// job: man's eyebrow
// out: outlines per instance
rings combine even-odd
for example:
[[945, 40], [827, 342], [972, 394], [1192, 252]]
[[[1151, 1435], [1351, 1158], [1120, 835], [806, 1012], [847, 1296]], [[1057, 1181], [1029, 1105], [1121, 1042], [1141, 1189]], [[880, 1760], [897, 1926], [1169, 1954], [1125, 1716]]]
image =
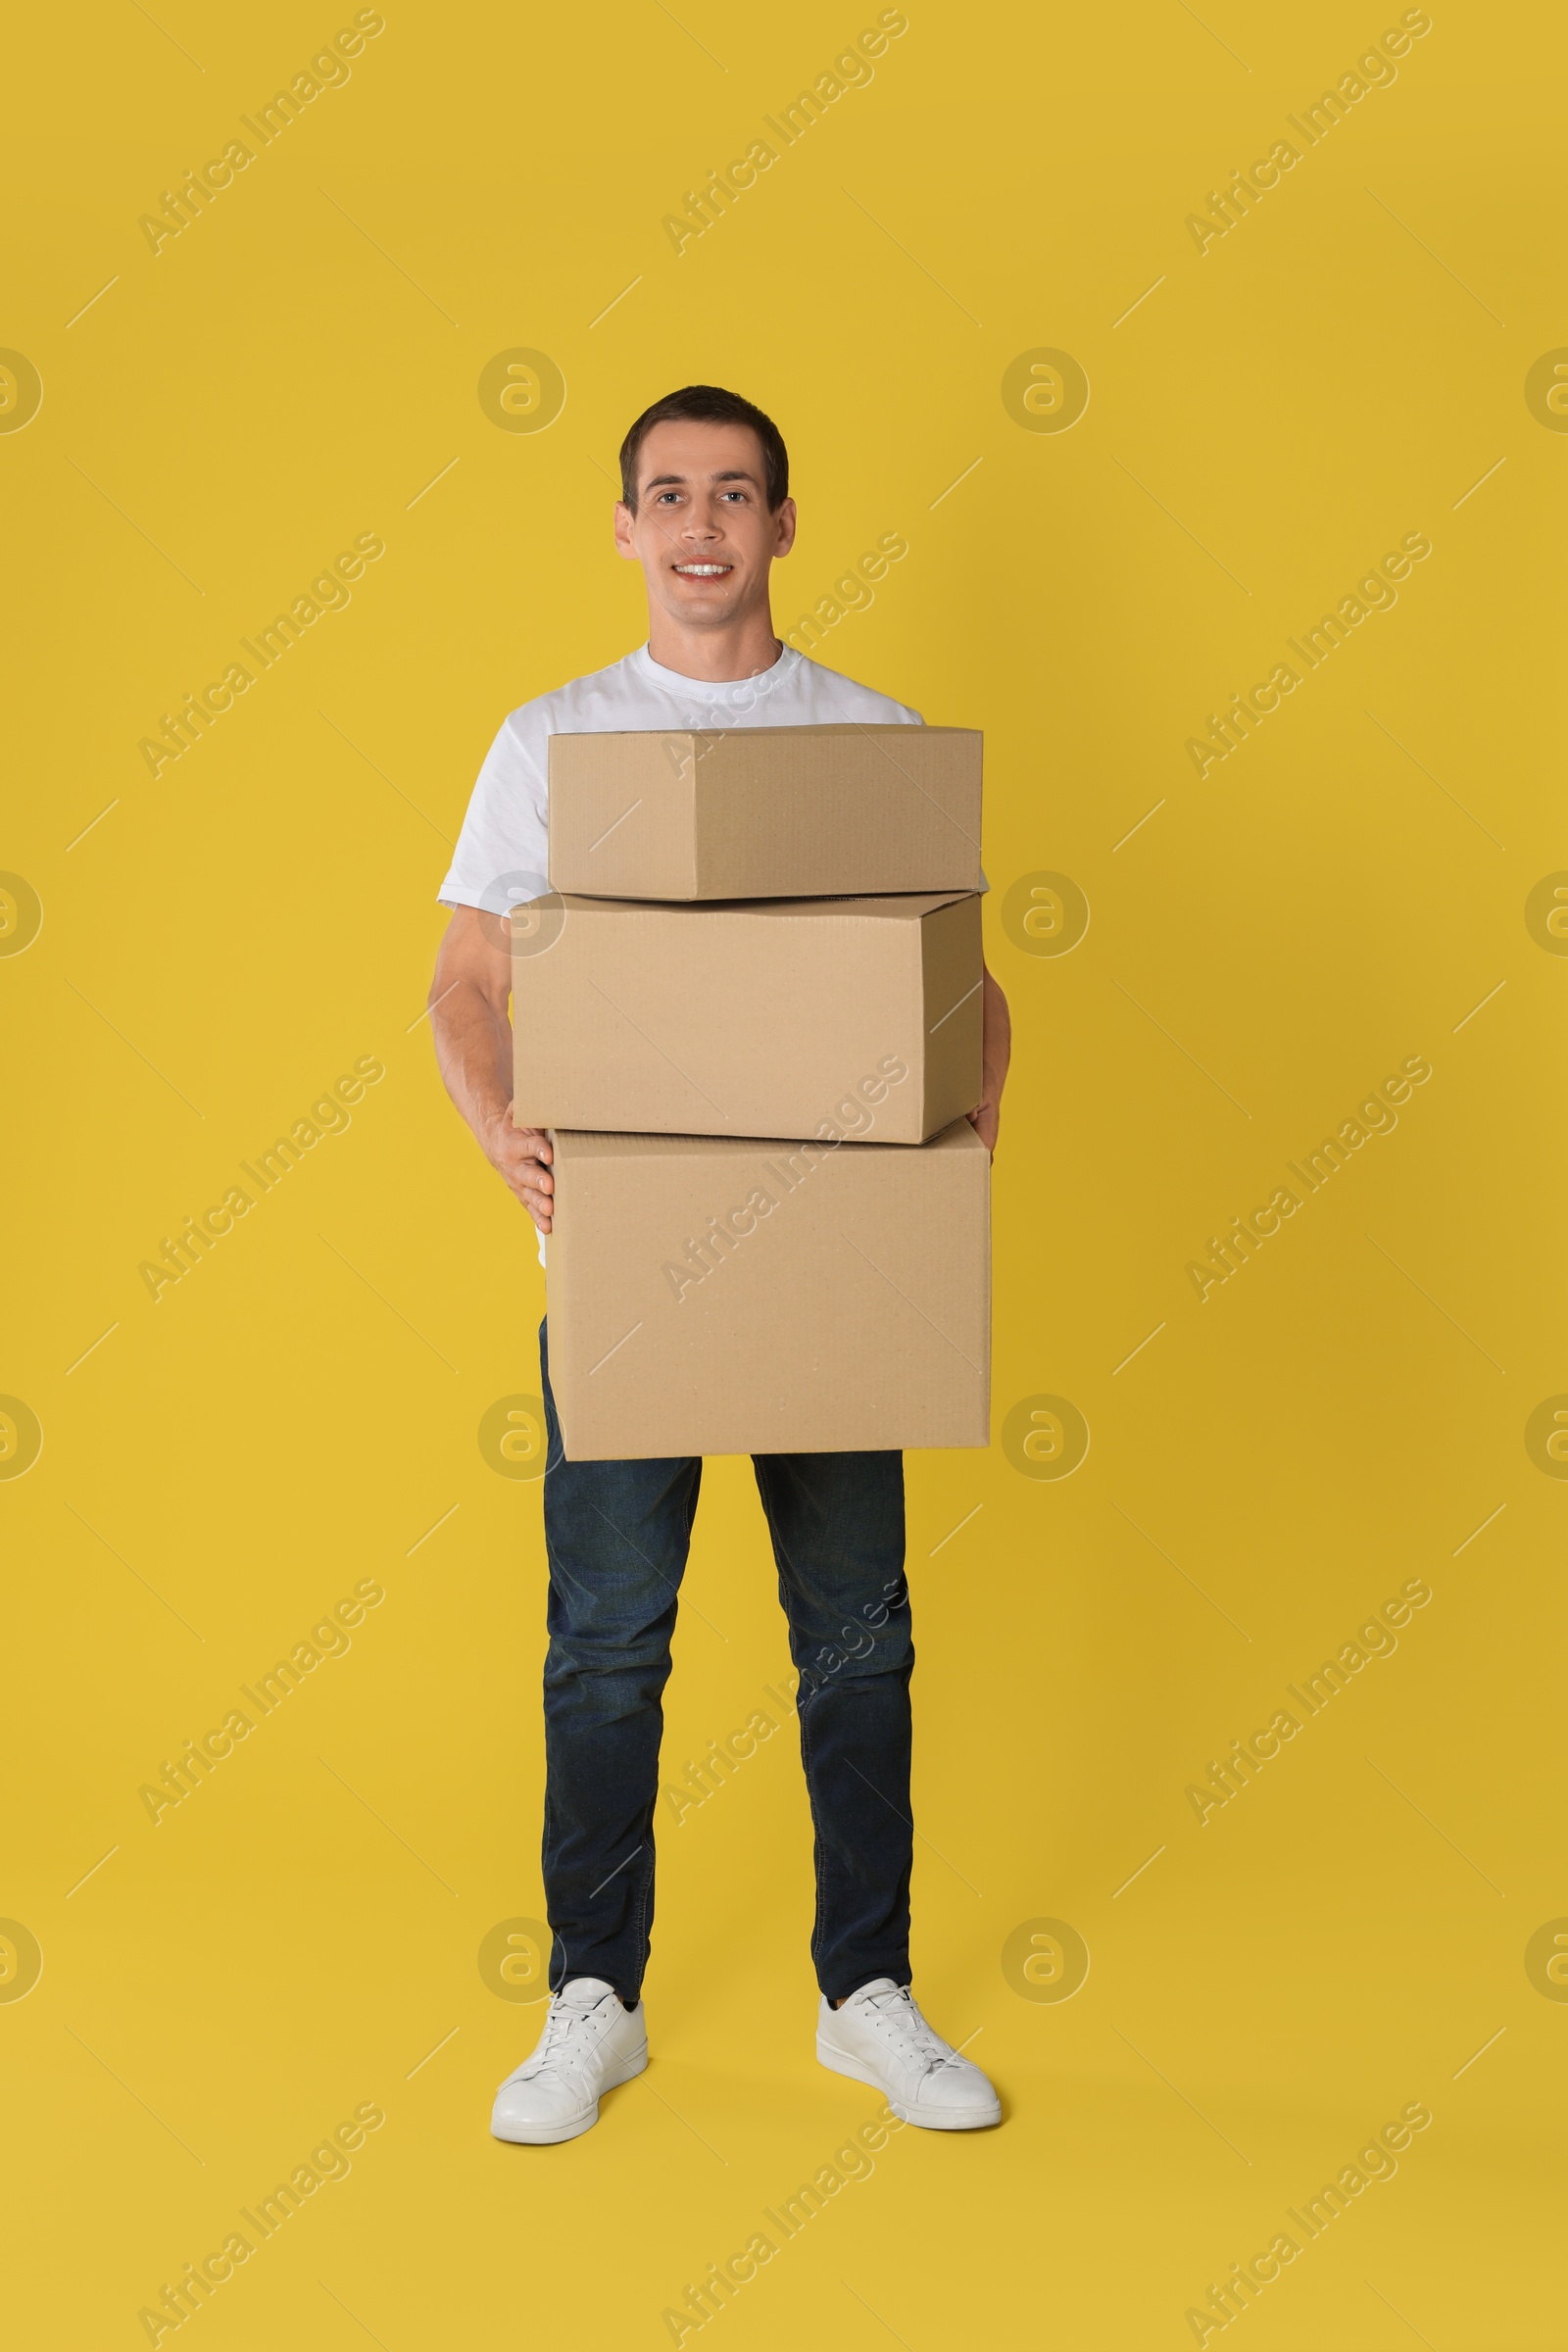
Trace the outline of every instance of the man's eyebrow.
[[[747, 469], [733, 468], [717, 471], [707, 477], [712, 482], [742, 481], [760, 488], [760, 478]], [[677, 473], [665, 473], [651, 478], [642, 486], [645, 492], [663, 486], [685, 486], [690, 477]]]

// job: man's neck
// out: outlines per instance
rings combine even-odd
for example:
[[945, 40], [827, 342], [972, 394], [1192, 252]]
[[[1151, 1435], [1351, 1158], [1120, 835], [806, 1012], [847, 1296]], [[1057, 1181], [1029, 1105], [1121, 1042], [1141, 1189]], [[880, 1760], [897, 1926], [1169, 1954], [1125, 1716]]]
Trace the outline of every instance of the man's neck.
[[648, 649], [652, 660], [661, 666], [699, 681], [716, 683], [745, 680], [770, 669], [782, 656], [783, 648], [774, 632], [769, 610], [765, 606], [760, 612], [738, 618], [732, 626], [715, 630], [685, 630], [661, 610], [651, 611]]

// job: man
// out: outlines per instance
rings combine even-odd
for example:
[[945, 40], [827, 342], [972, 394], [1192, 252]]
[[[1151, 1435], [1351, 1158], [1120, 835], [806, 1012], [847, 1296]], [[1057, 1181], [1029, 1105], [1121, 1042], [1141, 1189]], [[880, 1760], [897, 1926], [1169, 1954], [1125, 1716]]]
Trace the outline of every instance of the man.
[[[917, 712], [821, 668], [777, 640], [769, 612], [769, 565], [790, 552], [797, 524], [784, 444], [773, 422], [745, 399], [697, 385], [660, 400], [633, 424], [620, 453], [623, 497], [614, 512], [617, 552], [643, 565], [650, 640], [619, 662], [528, 703], [506, 719], [483, 765], [440, 900], [454, 908], [431, 987], [432, 1023], [444, 1081], [489, 1160], [547, 1237], [552, 1224], [552, 1150], [545, 1133], [513, 1126], [508, 906], [547, 889], [547, 750], [552, 733], [857, 722], [922, 724]], [[653, 1819], [669, 1646], [701, 1475], [700, 1459], [572, 1462], [564, 1457], [540, 1331], [548, 1446], [544, 1500], [550, 1583], [545, 1696], [547, 1782], [542, 1869], [553, 1939], [550, 2006], [537, 2048], [497, 2092], [491, 2130], [500, 2138], [537, 2144], [567, 2140], [597, 2122], [600, 2096], [648, 2064], [640, 1990], [654, 1907]], [[903, 1458], [895, 1451], [754, 1457], [798, 1671], [802, 1749], [814, 1822], [817, 1904], [812, 1952], [821, 1991], [816, 2055], [829, 2069], [877, 2087], [907, 2123], [955, 2131], [1001, 2121], [993, 2085], [927, 2024], [909, 1991], [909, 1681], [913, 1658], [904, 1562]], [[984, 1097], [970, 1117], [992, 1149], [1010, 1044], [1005, 1000], [985, 974]]]

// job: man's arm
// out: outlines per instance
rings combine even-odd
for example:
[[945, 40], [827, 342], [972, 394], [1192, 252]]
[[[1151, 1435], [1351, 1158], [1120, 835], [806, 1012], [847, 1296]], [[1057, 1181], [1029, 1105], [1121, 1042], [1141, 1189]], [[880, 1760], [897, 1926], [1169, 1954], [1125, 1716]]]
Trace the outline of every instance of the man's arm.
[[988, 1149], [994, 1153], [997, 1143], [1001, 1101], [1010, 1058], [1010, 1017], [1004, 994], [987, 967], [983, 978], [983, 1090], [981, 1102], [968, 1117]]
[[513, 1125], [513, 1040], [509, 1009], [511, 975], [509, 928], [504, 919], [466, 906], [455, 909], [439, 950], [429, 998], [437, 1060], [448, 1091], [493, 1167], [526, 1207], [542, 1234], [551, 1232], [553, 1200], [552, 1150], [544, 1132]]

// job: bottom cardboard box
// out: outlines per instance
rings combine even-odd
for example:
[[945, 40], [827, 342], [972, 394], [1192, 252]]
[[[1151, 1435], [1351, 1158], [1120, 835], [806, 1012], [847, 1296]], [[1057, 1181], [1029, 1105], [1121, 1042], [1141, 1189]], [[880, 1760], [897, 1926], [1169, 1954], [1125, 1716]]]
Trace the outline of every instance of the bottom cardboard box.
[[921, 1147], [556, 1131], [554, 1226], [546, 1250], [551, 1382], [568, 1460], [986, 1446], [988, 1442], [990, 1315], [989, 1153], [965, 1118]]

